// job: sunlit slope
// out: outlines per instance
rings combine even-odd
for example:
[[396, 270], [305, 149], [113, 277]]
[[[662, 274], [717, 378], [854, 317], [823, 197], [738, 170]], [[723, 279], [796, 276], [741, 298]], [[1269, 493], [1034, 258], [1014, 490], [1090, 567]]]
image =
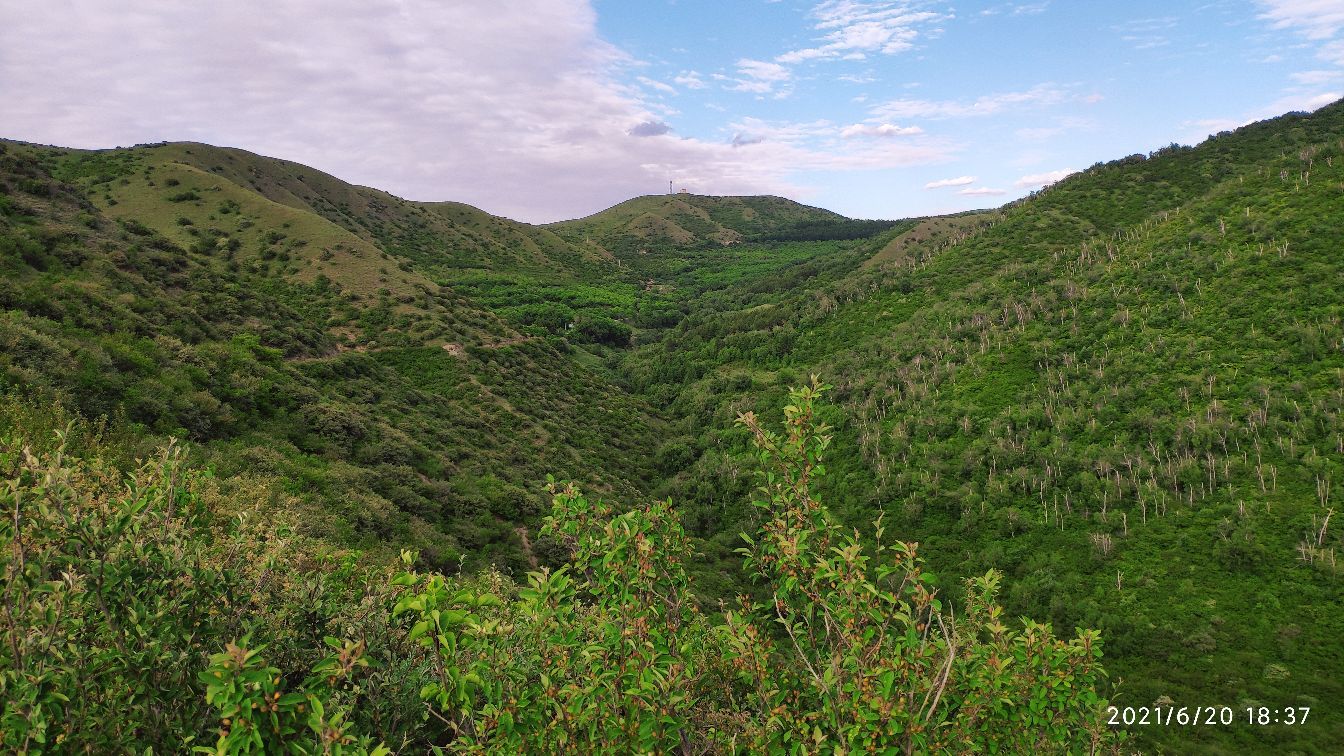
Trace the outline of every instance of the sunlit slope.
[[647, 487], [653, 434], [648, 408], [621, 392], [602, 368], [575, 360], [565, 342], [523, 335], [490, 312], [423, 277], [410, 262], [313, 213], [280, 203], [187, 164], [150, 162], [155, 149], [84, 153], [0, 144], [0, 306], [0, 388], [49, 398], [146, 440], [183, 437], [222, 474], [272, 475], [294, 497], [305, 528], [332, 542], [380, 549], [418, 543], [434, 561], [527, 565], [517, 528], [534, 521], [545, 497], [541, 487], [547, 473], [587, 480], [592, 487], [632, 497]]

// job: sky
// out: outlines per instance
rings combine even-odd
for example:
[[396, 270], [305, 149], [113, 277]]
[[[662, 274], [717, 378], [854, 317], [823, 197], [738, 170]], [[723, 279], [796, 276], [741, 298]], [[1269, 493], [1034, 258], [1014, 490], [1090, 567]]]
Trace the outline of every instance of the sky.
[[1095, 163], [1178, 143], [1195, 144], [1210, 134], [1293, 110], [1311, 110], [1344, 96], [1344, 0], [1040, 0], [969, 2], [810, 0], [239, 0], [223, 3], [158, 0], [0, 0], [0, 137], [85, 149], [190, 139], [292, 160], [411, 199], [464, 201], [491, 212], [535, 224], [587, 215], [634, 196], [680, 189], [706, 194], [776, 194], [859, 218], [901, 218], [998, 206]]

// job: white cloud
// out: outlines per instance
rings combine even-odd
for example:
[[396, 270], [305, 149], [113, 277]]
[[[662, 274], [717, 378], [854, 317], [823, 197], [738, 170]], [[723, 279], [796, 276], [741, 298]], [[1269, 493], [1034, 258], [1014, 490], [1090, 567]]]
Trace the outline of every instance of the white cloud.
[[[661, 191], [669, 179], [698, 192], [801, 194], [792, 177], [801, 170], [861, 170], [945, 160], [952, 148], [934, 141], [862, 140], [832, 148], [836, 133], [735, 149], [729, 142], [682, 138], [668, 132], [666, 112], [642, 103], [639, 87], [620, 83], [634, 65], [629, 56], [599, 38], [594, 10], [586, 0], [548, 0], [502, 5], [491, 0], [329, 0], [316, 15], [311, 3], [294, 0], [244, 0], [222, 4], [68, 1], [36, 4], [0, 23], [0, 97], [4, 102], [4, 137], [77, 147], [101, 147], [167, 140], [193, 140], [238, 147], [311, 165], [355, 183], [382, 188], [413, 199], [463, 201], [522, 220], [543, 221], [583, 215], [639, 194]], [[754, 81], [785, 84], [788, 72], [773, 62], [747, 65]], [[710, 77], [686, 71], [680, 78], [707, 82]]]
[[777, 56], [775, 60], [780, 63], [793, 64], [819, 59], [836, 59], [861, 60], [868, 54], [890, 55], [910, 50], [919, 35], [919, 27], [937, 22], [951, 17], [938, 13], [914, 9], [910, 4], [902, 2], [859, 2], [855, 0], [826, 0], [813, 8], [811, 15], [815, 21], [814, 29], [824, 33], [816, 40], [820, 45], [794, 50]]
[[[1195, 129], [1201, 134], [1200, 139], [1205, 136], [1232, 130], [1249, 123], [1249, 121], [1223, 118], [1211, 118], [1207, 119], [1199, 119], [1181, 122], [1180, 126], [1185, 129]], [[1190, 141], [1198, 141], [1194, 139]]]
[[1027, 175], [1021, 177], [1013, 185], [1019, 188], [1032, 188], [1039, 187], [1051, 184], [1061, 180], [1074, 172], [1072, 169], [1061, 169], [1043, 173]]
[[902, 127], [887, 123], [879, 124], [854, 124], [841, 130], [840, 136], [847, 139], [858, 137], [883, 137], [910, 136], [922, 134], [924, 130], [916, 126]]
[[836, 136], [837, 131], [836, 124], [824, 119], [818, 119], [810, 122], [768, 121], [753, 117], [745, 117], [730, 124], [730, 129], [738, 133], [749, 134], [776, 142], [800, 143], [820, 138]]
[[1292, 94], [1279, 99], [1259, 111], [1253, 116], [1252, 120], [1259, 120], [1276, 116], [1284, 113], [1297, 111], [1310, 112], [1332, 103], [1344, 96], [1340, 91], [1309, 94]]
[[791, 73], [787, 68], [777, 63], [744, 58], [738, 61], [736, 65], [740, 77], [730, 89], [761, 94], [773, 93], [776, 86], [786, 83], [791, 79]]
[[968, 188], [958, 191], [956, 194], [970, 196], [994, 196], [1006, 194], [1005, 190], [982, 186], [977, 188]]
[[1029, 127], [1019, 128], [1013, 132], [1016, 137], [1024, 141], [1045, 141], [1054, 138], [1071, 131], [1088, 130], [1096, 128], [1096, 123], [1091, 118], [1071, 117], [1059, 118], [1054, 126]]
[[983, 96], [972, 101], [903, 99], [891, 100], [875, 106], [871, 111], [875, 118], [898, 119], [923, 118], [927, 119], [981, 116], [992, 115], [1015, 107], [1036, 106], [1041, 107], [1055, 105], [1069, 100], [1070, 96], [1065, 90], [1050, 84], [1041, 84], [1024, 91], [999, 93]]
[[972, 184], [977, 179], [973, 176], [961, 176], [959, 177], [943, 179], [929, 182], [924, 185], [924, 189], [934, 189], [961, 186], [966, 186]]
[[1278, 116], [1288, 112], [1301, 111], [1309, 112], [1339, 100], [1344, 94], [1340, 92], [1323, 92], [1319, 93], [1294, 93], [1280, 98], [1262, 107], [1250, 111], [1240, 118], [1208, 118], [1181, 122], [1181, 127], [1191, 130], [1183, 141], [1196, 142], [1211, 134], [1232, 130], [1257, 121]]
[[1291, 29], [1312, 40], [1326, 40], [1334, 36], [1344, 25], [1344, 3], [1337, 0], [1258, 0], [1258, 4], [1265, 10], [1258, 17], [1272, 22], [1273, 29]]
[[1319, 50], [1317, 56], [1318, 59], [1337, 65], [1344, 66], [1344, 40], [1332, 42], [1322, 46]]
[[701, 75], [696, 71], [688, 71], [682, 73], [673, 79], [673, 82], [688, 89], [705, 89], [708, 85], [701, 79]]
[[1312, 70], [1308, 71], [1296, 72], [1289, 76], [1296, 83], [1310, 86], [1327, 83], [1338, 79], [1344, 75], [1344, 71], [1328, 70]]
[[1164, 16], [1133, 19], [1110, 27], [1121, 34], [1121, 39], [1131, 44], [1135, 49], [1142, 50], [1166, 46], [1170, 44], [1170, 39], [1162, 33], [1177, 26], [1178, 20], [1175, 16]]
[[790, 166], [797, 170], [868, 171], [944, 162], [956, 151], [955, 147], [942, 140], [929, 137], [921, 132], [906, 134], [904, 139], [847, 139], [843, 137], [844, 129], [825, 119], [808, 122], [776, 122], [747, 117], [730, 124], [733, 148], [751, 147], [749, 154], [768, 157], [773, 164]]
[[1037, 15], [1047, 10], [1050, 2], [1046, 0], [1042, 2], [1019, 4], [1010, 3], [1006, 5], [982, 10], [979, 15], [986, 17], [1004, 14], [1011, 16], [1024, 16]]
[[1159, 17], [1148, 17], [1132, 19], [1115, 25], [1110, 28], [1118, 31], [1132, 33], [1150, 33], [1173, 28], [1177, 26], [1179, 19], [1175, 16], [1163, 16]]
[[663, 82], [659, 81], [644, 76], [640, 76], [636, 79], [642, 84], [658, 91], [672, 94], [676, 93], [675, 88]]
[[1144, 50], [1167, 46], [1171, 43], [1170, 39], [1164, 36], [1158, 35], [1123, 35], [1122, 40], [1131, 43], [1136, 50]]
[[[1344, 26], [1344, 0], [1256, 0], [1264, 12], [1260, 14], [1259, 19], [1270, 21], [1273, 28], [1291, 30], [1310, 41], [1323, 43], [1317, 51], [1316, 58], [1331, 64], [1344, 67], [1344, 40], [1334, 39]], [[1324, 83], [1323, 72], [1303, 72], [1292, 76], [1299, 84], [1316, 85]], [[1272, 55], [1273, 60], [1281, 60], [1280, 56]]]
[[1046, 11], [1049, 6], [1049, 0], [1045, 1], [1025, 4], [1019, 4], [1011, 6], [1011, 15], [1016, 16], [1037, 15]]

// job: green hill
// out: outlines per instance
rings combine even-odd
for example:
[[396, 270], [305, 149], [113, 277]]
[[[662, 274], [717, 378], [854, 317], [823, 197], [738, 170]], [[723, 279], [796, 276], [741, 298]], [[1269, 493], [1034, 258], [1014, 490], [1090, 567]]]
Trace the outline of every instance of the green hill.
[[770, 196], [712, 196], [688, 194], [648, 195], [632, 199], [585, 218], [550, 224], [548, 228], [580, 248], [608, 251], [615, 255], [647, 254], [667, 246], [678, 247], [706, 244], [729, 245], [769, 232], [781, 230], [807, 221], [840, 221], [846, 219], [833, 212], [800, 204], [783, 198]]
[[[194, 143], [168, 143], [114, 151], [64, 151], [70, 177], [128, 179], [108, 185], [110, 191], [90, 197], [94, 202], [114, 200], [129, 207], [111, 211], [120, 217], [133, 216], [163, 232], [171, 233], [179, 205], [164, 204], [164, 200], [191, 192], [204, 193], [203, 199], [184, 204], [187, 208], [227, 200], [242, 201], [243, 195], [258, 198], [301, 212], [301, 216], [259, 217], [256, 225], [263, 228], [308, 216], [324, 219], [365, 243], [422, 264], [429, 270], [451, 270], [457, 268], [497, 268], [557, 271], [596, 261], [575, 252], [548, 230], [494, 216], [465, 204], [449, 202], [427, 203], [408, 201], [379, 190], [349, 184], [306, 166], [239, 150]], [[311, 235], [333, 237], [334, 231], [312, 221]]]
[[[657, 610], [671, 633], [698, 626], [689, 605], [723, 619], [721, 599], [768, 590], [744, 578], [741, 533], [756, 533], [796, 501], [775, 490], [777, 509], [752, 507], [753, 469], [773, 455], [749, 409], [770, 426], [799, 409], [798, 387], [814, 372], [835, 386], [815, 417], [834, 426], [824, 476], [811, 483], [819, 500], [871, 548], [875, 518], [896, 538], [916, 542], [949, 606], [978, 600], [963, 579], [998, 570], [1006, 614], [1048, 621], [1061, 637], [1080, 627], [1101, 630], [1109, 679], [1098, 691], [1117, 706], [1231, 706], [1238, 726], [1129, 728], [1140, 749], [1186, 753], [1323, 752], [1344, 741], [1344, 722], [1329, 710], [1343, 695], [1344, 584], [1336, 563], [1344, 533], [1332, 520], [1344, 471], [1344, 285], [1337, 239], [1344, 224], [1344, 102], [1307, 114], [1289, 114], [1208, 139], [1094, 166], [999, 210], [898, 221], [858, 221], [775, 197], [642, 196], [583, 219], [532, 227], [454, 203], [413, 203], [284, 161], [204, 145], [176, 144], [88, 152], [0, 142], [0, 381], [8, 391], [0, 433], [32, 438], [75, 415], [89, 454], [122, 471], [172, 434], [186, 439], [226, 493], [281, 500], [314, 554], [360, 546], [373, 566], [409, 545], [441, 572], [499, 566], [506, 575], [453, 584], [513, 596], [507, 579], [578, 553], [584, 618], [626, 617], [586, 629], [590, 649], [605, 648], [601, 628], [646, 632], [613, 596], [651, 573], [603, 572], [654, 541], [676, 546], [683, 522], [693, 558], [659, 567], [661, 577], [689, 574], [689, 588]], [[625, 515], [564, 493], [556, 502], [587, 525], [538, 539], [550, 472], [629, 507]], [[695, 723], [704, 745], [765, 713], [737, 706], [755, 693], [720, 685], [733, 699]], [[540, 621], [532, 603], [565, 588], [543, 578], [489, 627]], [[1303, 726], [1246, 726], [1245, 709], [1260, 706], [1312, 708]], [[351, 628], [349, 597], [334, 601], [314, 637]], [[433, 665], [386, 639], [385, 660], [424, 672]], [[314, 653], [285, 645], [285, 674], [300, 680]], [[382, 700], [359, 722], [390, 734]], [[472, 647], [502, 670], [513, 652]], [[676, 518], [648, 503], [670, 496]]]
[[[635, 385], [681, 415], [671, 427], [688, 467], [659, 490], [680, 502], [693, 532], [719, 544], [717, 577], [731, 574], [733, 534], [749, 517], [746, 485], [733, 473], [749, 460], [747, 440], [732, 430], [732, 416], [749, 396], [773, 398], [811, 370], [837, 385], [837, 450], [825, 496], [858, 524], [883, 511], [888, 529], [923, 543], [940, 573], [961, 575], [996, 566], [1017, 582], [1008, 590], [1010, 611], [1053, 619], [1055, 627], [1099, 627], [1108, 639], [1108, 670], [1118, 678], [1115, 703], [1218, 701], [1237, 707], [1271, 701], [1322, 702], [1338, 696], [1342, 585], [1334, 560], [1344, 542], [1334, 527], [1324, 527], [1344, 476], [1339, 427], [1344, 369], [1344, 284], [1335, 237], [1344, 217], [1337, 197], [1344, 182], [1344, 104], [1308, 115], [1289, 115], [1218, 136], [1195, 148], [1175, 147], [1099, 165], [993, 214], [963, 218], [961, 231], [927, 222], [895, 236], [860, 269], [812, 282], [812, 292], [703, 305], [666, 337], [631, 356]], [[1304, 753], [1344, 735], [1338, 720], [1278, 731], [1141, 729], [1147, 742], [1185, 751], [1239, 752], [1277, 745]], [[680, 365], [681, 389], [668, 391], [667, 364]]]
[[[382, 548], [415, 542], [440, 564], [525, 563], [516, 525], [529, 521], [543, 504], [539, 483], [551, 472], [588, 479], [601, 488], [633, 494], [647, 485], [650, 413], [614, 386], [605, 371], [572, 359], [568, 344], [521, 334], [493, 313], [441, 286], [364, 236], [324, 216], [268, 198], [221, 175], [168, 159], [175, 150], [203, 153], [199, 146], [155, 147], [97, 153], [62, 151], [10, 144], [0, 156], [4, 279], [0, 287], [3, 382], [23, 392], [47, 392], [88, 417], [107, 416], [150, 438], [185, 437], [223, 476], [245, 472], [273, 476], [303, 507], [306, 531], [337, 543]], [[590, 467], [577, 450], [587, 448], [615, 463]], [[270, 195], [289, 201], [277, 180], [268, 183]], [[546, 381], [547, 394], [532, 391], [536, 380]]]

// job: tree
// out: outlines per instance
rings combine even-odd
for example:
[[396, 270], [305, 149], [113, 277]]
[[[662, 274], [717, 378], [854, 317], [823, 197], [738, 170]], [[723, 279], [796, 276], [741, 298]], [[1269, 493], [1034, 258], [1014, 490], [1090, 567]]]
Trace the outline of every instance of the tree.
[[762, 466], [761, 497], [752, 503], [769, 517], [742, 553], [768, 599], [729, 613], [721, 635], [749, 702], [748, 734], [756, 750], [897, 748], [904, 752], [1029, 752], [1033, 750], [1087, 749], [1093, 752], [1114, 742], [1101, 717], [1105, 704], [1095, 690], [1104, 678], [1099, 632], [1081, 629], [1074, 641], [1055, 640], [1049, 626], [1026, 620], [1020, 632], [1002, 623], [1002, 609], [995, 601], [1001, 575], [993, 571], [967, 582], [967, 603], [960, 619], [944, 608], [911, 543], [884, 544], [881, 522], [875, 523], [876, 546], [869, 550], [834, 522], [814, 492], [830, 437], [814, 417], [814, 403], [828, 388], [813, 378], [811, 386], [791, 392], [782, 437], [764, 429], [751, 411], [738, 419], [752, 433]]

